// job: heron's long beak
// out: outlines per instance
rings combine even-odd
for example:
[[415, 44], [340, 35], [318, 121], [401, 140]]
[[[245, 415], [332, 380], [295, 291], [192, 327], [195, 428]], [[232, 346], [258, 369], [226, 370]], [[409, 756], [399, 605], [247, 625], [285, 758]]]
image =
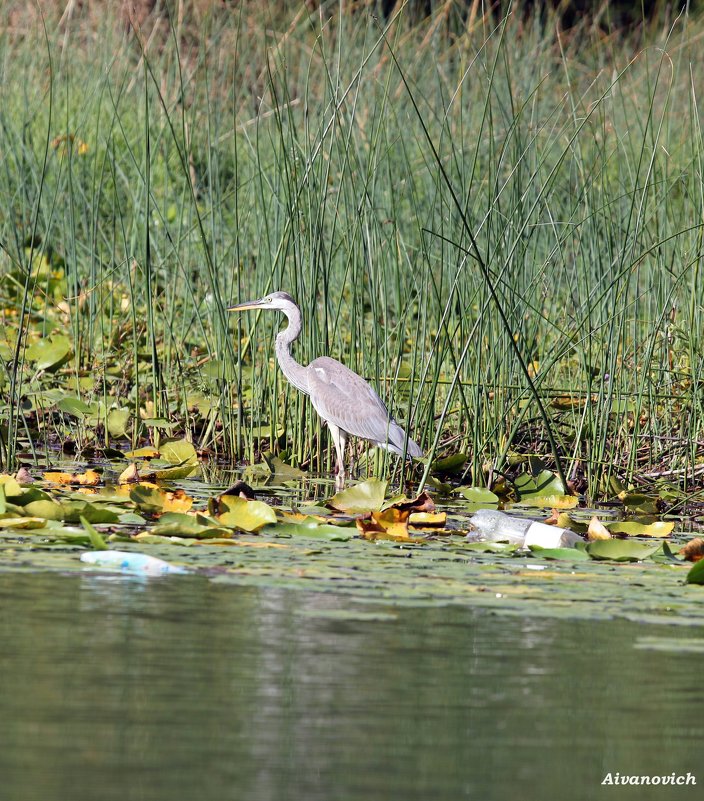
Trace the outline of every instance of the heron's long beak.
[[238, 312], [248, 310], [264, 308], [265, 304], [260, 300], [252, 300], [254, 301], [249, 301], [229, 307], [228, 306], [227, 312]]

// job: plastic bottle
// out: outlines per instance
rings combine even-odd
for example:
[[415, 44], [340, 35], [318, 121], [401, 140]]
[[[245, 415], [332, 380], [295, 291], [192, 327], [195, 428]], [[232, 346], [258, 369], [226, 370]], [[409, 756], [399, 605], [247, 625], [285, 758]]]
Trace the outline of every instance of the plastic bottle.
[[81, 561], [96, 566], [143, 576], [160, 576], [174, 574], [185, 574], [190, 572], [184, 568], [173, 565], [163, 560], [142, 553], [126, 552], [116, 550], [89, 551], [81, 554]]
[[483, 541], [506, 542], [527, 548], [531, 545], [535, 545], [545, 548], [565, 548], [574, 547], [577, 542], [581, 542], [582, 538], [570, 530], [527, 519], [512, 516], [500, 511], [489, 509], [479, 509], [470, 520], [470, 524], [474, 530], [467, 535], [467, 539], [474, 541]]

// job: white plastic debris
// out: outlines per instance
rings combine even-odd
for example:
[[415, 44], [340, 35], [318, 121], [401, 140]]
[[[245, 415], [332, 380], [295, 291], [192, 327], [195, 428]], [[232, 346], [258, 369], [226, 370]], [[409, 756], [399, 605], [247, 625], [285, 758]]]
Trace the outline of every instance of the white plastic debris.
[[81, 554], [81, 561], [92, 565], [142, 576], [160, 576], [174, 574], [187, 574], [187, 570], [146, 554], [114, 550], [89, 551]]
[[506, 542], [526, 548], [532, 545], [548, 548], [565, 548], [574, 547], [577, 542], [581, 542], [582, 538], [570, 530], [527, 519], [512, 516], [500, 511], [489, 509], [479, 509], [469, 521], [474, 530], [467, 535], [467, 539], [474, 541]]

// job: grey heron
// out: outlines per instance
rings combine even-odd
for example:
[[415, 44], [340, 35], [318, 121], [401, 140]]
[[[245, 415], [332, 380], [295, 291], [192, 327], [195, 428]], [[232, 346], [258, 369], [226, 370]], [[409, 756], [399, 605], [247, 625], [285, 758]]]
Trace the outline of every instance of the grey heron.
[[335, 359], [325, 356], [317, 358], [306, 366], [298, 363], [291, 354], [291, 346], [301, 333], [301, 312], [292, 297], [285, 292], [277, 291], [259, 299], [231, 306], [228, 310], [234, 312], [257, 309], [276, 310], [284, 313], [289, 321], [288, 326], [277, 334], [275, 350], [278, 363], [285, 376], [292, 385], [309, 397], [316, 412], [327, 423], [337, 454], [336, 486], [343, 487], [345, 482], [344, 451], [348, 435], [365, 439], [394, 453], [411, 458], [422, 458], [423, 451], [392, 418], [383, 401], [366, 380]]

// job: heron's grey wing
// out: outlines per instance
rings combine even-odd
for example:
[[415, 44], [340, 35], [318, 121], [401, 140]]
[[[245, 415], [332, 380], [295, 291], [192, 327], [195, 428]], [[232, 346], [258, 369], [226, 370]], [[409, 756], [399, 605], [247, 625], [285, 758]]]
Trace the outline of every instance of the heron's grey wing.
[[[321, 357], [308, 364], [308, 383], [311, 400], [315, 409], [323, 419], [332, 423], [352, 435], [383, 444], [387, 442], [391, 445], [403, 448], [404, 432], [391, 420], [387, 409], [380, 397], [364, 379], [339, 362], [329, 357]], [[396, 442], [399, 430], [401, 434], [400, 442]]]

